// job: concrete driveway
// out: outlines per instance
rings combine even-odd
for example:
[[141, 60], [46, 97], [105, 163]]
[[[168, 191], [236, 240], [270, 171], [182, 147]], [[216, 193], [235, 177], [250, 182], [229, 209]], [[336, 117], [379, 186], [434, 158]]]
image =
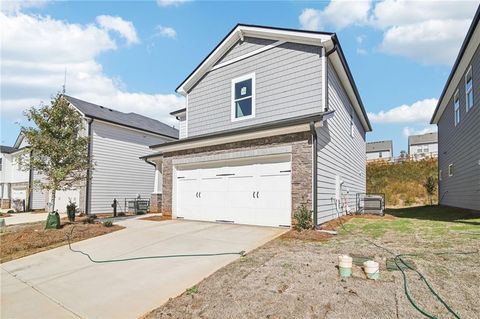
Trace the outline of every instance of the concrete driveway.
[[[143, 314], [159, 306], [170, 298], [180, 294], [203, 279], [239, 257], [238, 255], [227, 255], [211, 257], [191, 257], [143, 260], [97, 264], [90, 262], [87, 257], [70, 251], [67, 246], [57, 248], [9, 262], [1, 265], [1, 318], [137, 318]], [[158, 255], [249, 251], [282, 234], [286, 229], [186, 221], [168, 221], [158, 222], [135, 219], [117, 222], [127, 228], [119, 231], [73, 244], [72, 247], [90, 253], [94, 259], [106, 259]]]

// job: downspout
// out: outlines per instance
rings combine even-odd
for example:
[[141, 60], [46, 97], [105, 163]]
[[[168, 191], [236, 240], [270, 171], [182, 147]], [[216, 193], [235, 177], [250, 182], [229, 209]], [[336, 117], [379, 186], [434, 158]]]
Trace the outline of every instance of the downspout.
[[29, 174], [28, 188], [29, 192], [28, 197], [27, 211], [31, 211], [32, 209], [33, 188], [33, 170], [31, 165], [31, 161], [33, 153], [33, 151], [30, 151], [30, 156], [29, 161], [30, 159]]
[[[85, 194], [85, 212], [88, 216], [89, 213], [90, 195], [91, 169], [90, 166], [87, 170]], [[93, 118], [88, 120], [88, 127], [87, 132], [89, 143], [88, 141], [87, 154], [89, 164], [91, 164], [91, 160], [92, 140], [92, 128]]]
[[155, 167], [156, 169], [156, 164], [150, 161], [146, 158], [144, 158], [144, 161], [149, 164]]
[[315, 127], [315, 123], [313, 120], [310, 124], [310, 129], [312, 136], [312, 148], [313, 158], [312, 162], [313, 168], [312, 167], [313, 174], [312, 189], [313, 195], [312, 193], [313, 201], [313, 228], [316, 229], [318, 220], [318, 202], [317, 198], [318, 196], [317, 192], [318, 188], [317, 186], [318, 182], [318, 177], [317, 164], [318, 160], [317, 155], [317, 133]]
[[325, 55], [326, 60], [325, 63], [325, 70], [326, 68], [325, 74], [326, 80], [325, 78], [325, 83], [327, 83], [326, 96], [326, 106], [324, 111], [326, 112], [329, 111], [329, 98], [328, 81], [328, 77], [329, 71], [328, 73], [329, 66], [328, 57], [337, 50], [337, 44], [335, 40], [334, 38], [334, 46], [331, 50], [326, 52]]

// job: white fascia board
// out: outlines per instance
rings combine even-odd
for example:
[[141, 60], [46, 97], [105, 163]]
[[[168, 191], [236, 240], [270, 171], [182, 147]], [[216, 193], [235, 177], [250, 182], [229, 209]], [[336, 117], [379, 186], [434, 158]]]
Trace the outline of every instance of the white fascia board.
[[285, 127], [272, 129], [233, 135], [228, 136], [216, 137], [183, 143], [171, 145], [159, 146], [153, 149], [155, 151], [164, 153], [201, 147], [224, 144], [234, 142], [249, 140], [278, 135], [289, 134], [300, 132], [309, 131], [310, 127], [309, 123], [308, 123]]
[[354, 108], [356, 113], [360, 120], [364, 129], [366, 132], [370, 131], [368, 124], [363, 114], [362, 109], [357, 98], [351, 83], [345, 70], [343, 66], [337, 51], [336, 51], [329, 56], [329, 57], [336, 72]]
[[451, 98], [455, 92], [458, 84], [464, 81], [463, 77], [467, 69], [471, 66], [471, 61], [476, 51], [480, 44], [480, 28], [477, 27], [474, 32], [472, 37], [453, 76], [451, 81], [448, 83], [448, 87], [443, 98], [440, 102], [440, 105], [435, 117], [432, 121], [432, 124], [438, 124], [441, 117]]
[[185, 96], [190, 88], [206, 73], [210, 71], [216, 62], [239, 40], [244, 37], [251, 37], [304, 44], [319, 46], [323, 46], [323, 42], [331, 42], [332, 36], [325, 34], [307, 33], [299, 31], [287, 30], [280, 30], [267, 28], [244, 26], [238, 26], [211, 54], [202, 64], [184, 83], [178, 90], [179, 93]]

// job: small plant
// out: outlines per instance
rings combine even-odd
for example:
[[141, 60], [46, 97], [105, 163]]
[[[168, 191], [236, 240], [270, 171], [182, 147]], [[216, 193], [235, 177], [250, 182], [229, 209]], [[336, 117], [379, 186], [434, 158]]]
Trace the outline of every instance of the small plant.
[[96, 215], [88, 215], [83, 221], [84, 224], [93, 224], [95, 223]]
[[7, 211], [7, 214], [14, 214], [15, 212], [15, 211], [11, 209]]
[[299, 231], [312, 228], [312, 216], [313, 212], [310, 210], [308, 210], [305, 204], [302, 204], [297, 210], [294, 214], [294, 217], [296, 221], [295, 226], [295, 230]]
[[103, 222], [103, 226], [108, 227], [112, 227], [113, 225], [113, 221], [111, 220], [107, 220]]
[[67, 215], [70, 222], [74, 222], [75, 220], [75, 216], [77, 212], [78, 209], [75, 202], [72, 202], [70, 198], [69, 200], [69, 203], [66, 208], [67, 210]]
[[430, 201], [430, 205], [433, 205], [433, 201], [432, 198], [434, 194], [437, 187], [436, 179], [432, 176], [428, 176], [425, 181], [423, 185], [428, 195]]
[[195, 285], [193, 286], [192, 287], [187, 289], [186, 291], [187, 295], [192, 295], [198, 293], [198, 286]]

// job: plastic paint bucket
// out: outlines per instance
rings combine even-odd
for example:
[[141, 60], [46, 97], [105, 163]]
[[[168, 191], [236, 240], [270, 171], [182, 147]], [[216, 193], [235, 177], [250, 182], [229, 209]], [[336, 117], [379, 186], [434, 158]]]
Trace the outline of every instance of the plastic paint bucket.
[[338, 257], [339, 273], [341, 277], [350, 277], [352, 273], [352, 261], [353, 261], [352, 257], [351, 257], [347, 255], [340, 255]]
[[379, 263], [376, 262], [371, 260], [367, 260], [369, 261], [364, 262], [364, 270], [368, 278], [371, 279], [375, 280], [379, 279]]

